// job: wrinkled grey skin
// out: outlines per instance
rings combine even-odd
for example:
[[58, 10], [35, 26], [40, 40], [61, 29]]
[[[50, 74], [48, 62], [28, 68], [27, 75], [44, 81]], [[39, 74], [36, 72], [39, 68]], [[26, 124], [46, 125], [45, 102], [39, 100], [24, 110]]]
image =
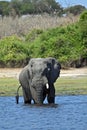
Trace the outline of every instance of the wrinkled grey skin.
[[57, 62], [55, 58], [32, 58], [29, 62], [27, 66], [23, 69], [19, 76], [19, 81], [21, 85], [23, 90], [24, 102], [25, 103], [31, 103], [31, 99], [32, 101], [33, 99], [34, 103], [38, 104], [42, 104], [46, 96], [47, 96], [48, 103], [55, 103], [55, 92], [54, 83], [59, 76], [61, 67], [59, 63]]

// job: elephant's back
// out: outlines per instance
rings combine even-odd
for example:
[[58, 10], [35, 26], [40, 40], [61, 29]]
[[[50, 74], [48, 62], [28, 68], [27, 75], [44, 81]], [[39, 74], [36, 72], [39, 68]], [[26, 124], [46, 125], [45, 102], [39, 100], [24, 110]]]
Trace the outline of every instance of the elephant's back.
[[44, 64], [47, 64], [48, 62], [50, 63], [53, 62], [51, 61], [55, 59], [51, 57], [47, 58], [31, 58], [29, 62], [29, 66], [32, 67], [33, 66], [37, 66], [38, 68], [38, 65], [42, 64], [40, 65]]

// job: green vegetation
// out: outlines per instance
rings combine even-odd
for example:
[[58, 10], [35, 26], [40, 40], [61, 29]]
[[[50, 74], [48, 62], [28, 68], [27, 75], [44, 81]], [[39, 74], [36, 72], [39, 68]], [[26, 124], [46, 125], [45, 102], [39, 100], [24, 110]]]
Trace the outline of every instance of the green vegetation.
[[21, 64], [22, 65], [23, 60], [29, 58], [29, 51], [26, 44], [24, 44], [20, 38], [16, 36], [9, 36], [11, 37], [7, 37], [0, 40], [0, 63], [4, 68], [4, 66], [8, 67], [12, 66], [10, 67], [17, 67]]
[[56, 0], [11, 0], [10, 2], [6, 1], [0, 1], [0, 15], [2, 15], [2, 17], [5, 16], [12, 16], [14, 19], [18, 14], [18, 16], [29, 14], [41, 14], [46, 13], [54, 15], [57, 14], [58, 16], [62, 16], [64, 13], [68, 15], [70, 13], [74, 15], [78, 15], [79, 14], [84, 10], [87, 9], [84, 6], [80, 5], [73, 6], [66, 8], [66, 9], [62, 7], [59, 3], [60, 2], [56, 2]]
[[5, 15], [9, 16], [7, 15], [9, 15], [9, 10], [10, 12], [9, 7], [9, 2], [1, 1], [0, 2], [0, 15], [4, 16]]
[[56, 11], [58, 15], [61, 15], [63, 11], [63, 9], [60, 5], [59, 3], [54, 0], [42, 0], [44, 1], [40, 0], [20, 0], [22, 1], [18, 0], [11, 0], [11, 2], [0, 1], [0, 14], [3, 15], [10, 15], [14, 17], [14, 19], [16, 15], [21, 16], [19, 15], [28, 14], [41, 14], [45, 12], [45, 13], [49, 13], [50, 14], [55, 12]]
[[16, 92], [19, 85], [18, 80], [14, 78], [0, 78], [0, 96], [11, 96], [16, 95]]
[[54, 57], [59, 60], [60, 64], [61, 62], [62, 67], [82, 67], [84, 64], [86, 67], [87, 63], [87, 22], [87, 11], [86, 11], [82, 13], [78, 22], [73, 24], [61, 27], [52, 28], [47, 30], [36, 29], [32, 30], [29, 34], [26, 34], [23, 38], [23, 40], [17, 36], [11, 36], [3, 38], [0, 41], [0, 63], [1, 67], [19, 67], [24, 65], [28, 62], [29, 58], [36, 57]]
[[70, 13], [74, 15], [77, 15], [84, 11], [85, 9], [85, 7], [81, 5], [74, 5], [76, 6], [71, 6], [67, 8], [64, 9], [64, 12], [67, 13], [65, 14]]
[[[56, 81], [55, 85], [56, 91], [56, 95], [74, 95], [83, 94], [87, 94], [87, 77], [61, 77]], [[0, 96], [14, 96], [16, 95], [17, 89], [19, 85], [18, 80], [14, 78], [0, 78]], [[19, 93], [20, 91], [20, 95], [22, 95], [22, 90], [20, 87]]]
[[83, 76], [84, 77], [63, 77], [59, 78], [55, 84], [56, 88], [56, 94], [59, 95], [76, 95], [87, 94], [87, 77]]
[[31, 49], [29, 50], [32, 50], [31, 57], [54, 57], [60, 61], [62, 65], [68, 64], [67, 65], [69, 66], [72, 62], [73, 60], [77, 60], [78, 58], [79, 57], [80, 57], [83, 50], [82, 49], [81, 43], [81, 39], [79, 39], [79, 34], [78, 27], [75, 25], [71, 25], [66, 27], [62, 27], [51, 29], [50, 29], [47, 31], [45, 31], [39, 36], [31, 43], [30, 42], [30, 47]]

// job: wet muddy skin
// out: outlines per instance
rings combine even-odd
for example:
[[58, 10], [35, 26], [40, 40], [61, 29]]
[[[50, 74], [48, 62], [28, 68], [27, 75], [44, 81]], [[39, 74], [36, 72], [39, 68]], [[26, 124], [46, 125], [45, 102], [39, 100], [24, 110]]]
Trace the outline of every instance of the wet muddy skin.
[[45, 100], [44, 105], [40, 105], [40, 106], [32, 104], [30, 105], [24, 105], [23, 103], [23, 99], [21, 96], [19, 104], [16, 104], [15, 99], [15, 97], [0, 97], [0, 130], [86, 130], [87, 126], [87, 95], [80, 95], [78, 96], [56, 96], [56, 100], [55, 103], [57, 104], [48, 105], [46, 101]]

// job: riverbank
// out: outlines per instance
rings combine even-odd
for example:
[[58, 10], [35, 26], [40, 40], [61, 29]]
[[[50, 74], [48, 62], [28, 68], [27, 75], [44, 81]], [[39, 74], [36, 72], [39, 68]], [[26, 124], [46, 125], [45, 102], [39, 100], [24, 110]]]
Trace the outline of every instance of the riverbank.
[[[78, 95], [87, 94], [87, 68], [75, 69], [71, 68], [67, 70], [61, 70], [60, 76], [56, 82], [55, 84], [56, 94], [57, 95]], [[15, 96], [16, 94], [17, 89], [19, 85], [18, 77], [20, 72], [21, 72], [22, 68], [15, 68], [17, 69], [10, 68], [6, 68], [2, 69], [1, 67], [0, 72], [0, 96]], [[21, 90], [23, 89], [20, 89], [20, 95], [22, 95], [22, 91]]]
[[[79, 69], [74, 68], [70, 68], [66, 70], [62, 69], [60, 73], [60, 77], [69, 76], [87, 76], [87, 67], [83, 67], [85, 68], [77, 68]], [[13, 77], [18, 78], [20, 71], [21, 73], [22, 68], [0, 68], [0, 78], [5, 77]]]

